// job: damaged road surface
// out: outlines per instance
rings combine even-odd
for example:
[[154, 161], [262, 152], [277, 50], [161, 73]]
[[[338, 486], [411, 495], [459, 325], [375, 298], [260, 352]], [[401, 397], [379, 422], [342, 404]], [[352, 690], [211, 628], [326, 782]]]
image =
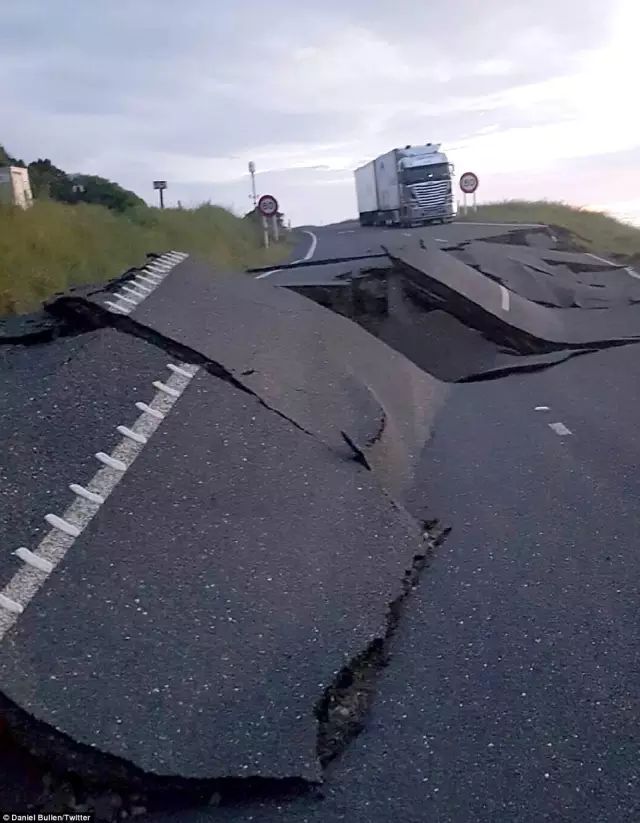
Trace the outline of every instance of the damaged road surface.
[[385, 632], [389, 603], [397, 597], [404, 572], [420, 548], [421, 534], [382, 492], [369, 472], [261, 406], [255, 398], [201, 371], [73, 546], [5, 640], [0, 670], [3, 693], [26, 711], [74, 740], [124, 760], [149, 774], [190, 778], [300, 778], [313, 781], [320, 778], [316, 749], [318, 731], [314, 708], [337, 673]]
[[[174, 259], [157, 278], [152, 267], [104, 293], [81, 290], [52, 302], [48, 310], [71, 328], [75, 317], [83, 334], [29, 347], [5, 347], [5, 377], [23, 408], [33, 402], [34, 419], [21, 427], [17, 408], [3, 419], [23, 447], [8, 453], [8, 492], [3, 495], [4, 550], [0, 596], [2, 710], [22, 741], [57, 768], [102, 784], [218, 788], [259, 779], [276, 790], [320, 781], [322, 761], [334, 753], [318, 748], [323, 706], [332, 689], [344, 686], [352, 665], [385, 640], [393, 615], [392, 605], [406, 593], [406, 576], [428, 549], [422, 527], [400, 504], [445, 391], [438, 381], [349, 321], [297, 295], [237, 276], [218, 276], [201, 264]], [[47, 382], [34, 371], [44, 354], [61, 360]], [[100, 367], [102, 354], [114, 370], [115, 394]], [[102, 404], [97, 419], [83, 423], [95, 401]], [[12, 500], [28, 502], [13, 513]]]
[[[213, 274], [208, 267], [173, 253], [105, 288], [77, 290], [55, 299], [47, 310], [71, 336], [15, 349], [5, 345], [5, 375], [15, 395], [7, 497], [1, 498], [7, 535], [2, 566], [0, 707], [15, 736], [49, 768], [66, 775], [81, 808], [96, 786], [110, 791], [103, 819], [191, 803], [209, 807], [153, 816], [154, 820], [187, 823], [258, 821], [386, 823], [399, 812], [405, 821], [597, 821], [634, 823], [640, 816], [637, 786], [638, 565], [636, 556], [640, 386], [636, 364], [640, 317], [635, 276], [562, 245], [543, 226], [516, 230], [460, 224], [406, 232], [338, 227], [315, 231], [311, 248], [323, 263], [246, 276]], [[17, 406], [29, 404], [60, 441], [59, 453], [34, 431], [34, 453], [26, 425], [16, 425]], [[117, 391], [98, 359], [125, 364]], [[72, 404], [69, 388], [80, 373], [83, 390]], [[81, 484], [94, 498], [72, 496], [67, 484]], [[435, 534], [450, 535], [434, 555]], [[42, 493], [34, 494], [42, 464]], [[87, 415], [90, 426], [69, 426]], [[87, 403], [102, 411], [88, 418]]]

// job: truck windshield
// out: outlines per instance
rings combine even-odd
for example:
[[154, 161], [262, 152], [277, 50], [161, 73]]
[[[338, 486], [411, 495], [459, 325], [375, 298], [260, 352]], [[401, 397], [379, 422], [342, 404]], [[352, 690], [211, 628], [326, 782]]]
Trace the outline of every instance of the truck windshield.
[[401, 179], [404, 184], [409, 185], [422, 182], [427, 182], [437, 180], [448, 180], [450, 177], [450, 171], [449, 164], [444, 163], [422, 166], [404, 169], [401, 174]]

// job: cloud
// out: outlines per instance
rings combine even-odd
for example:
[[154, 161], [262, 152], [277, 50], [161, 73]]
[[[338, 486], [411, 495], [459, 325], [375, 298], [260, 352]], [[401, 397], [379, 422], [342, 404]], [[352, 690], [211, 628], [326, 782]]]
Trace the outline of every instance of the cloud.
[[[399, 0], [388, 6], [357, 0], [309, 5], [283, 0], [277, 5], [254, 1], [213, 6], [208, 0], [191, 0], [177, 9], [174, 0], [118, 0], [97, 4], [65, 0], [24, 0], [5, 9], [0, 34], [0, 64], [12, 81], [1, 85], [2, 143], [21, 157], [47, 156], [69, 170], [105, 174], [152, 200], [151, 180], [160, 177], [169, 180], [169, 197], [188, 203], [211, 198], [245, 209], [248, 190], [247, 162], [252, 158], [258, 166], [261, 190], [272, 189], [296, 223], [351, 217], [355, 206], [350, 169], [396, 144], [443, 141], [457, 165], [477, 169], [485, 187], [500, 196], [530, 177], [547, 180], [557, 198], [559, 179], [578, 203], [594, 198], [586, 183], [546, 172], [575, 157], [605, 156], [640, 145], [640, 117], [628, 99], [628, 79], [634, 75], [635, 36], [640, 20], [634, 0], [616, 0], [606, 9], [599, 0], [541, 0], [531, 5], [506, 0], [456, 0], [448, 5]], [[623, 173], [605, 159], [602, 177]]]

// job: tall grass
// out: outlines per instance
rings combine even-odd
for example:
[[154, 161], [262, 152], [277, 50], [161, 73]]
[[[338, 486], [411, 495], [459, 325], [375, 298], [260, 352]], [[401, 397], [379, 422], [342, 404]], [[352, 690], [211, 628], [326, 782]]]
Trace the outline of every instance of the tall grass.
[[633, 260], [640, 258], [640, 228], [616, 219], [607, 213], [571, 206], [561, 202], [545, 201], [526, 201], [513, 200], [480, 205], [476, 213], [471, 213], [466, 217], [461, 214], [461, 220], [496, 222], [539, 223], [557, 227], [573, 234], [578, 244], [587, 250], [617, 258]]
[[50, 201], [36, 201], [31, 209], [25, 211], [8, 206], [0, 206], [0, 315], [32, 311], [47, 297], [72, 285], [101, 282], [122, 273], [125, 269], [144, 263], [146, 252], [161, 252], [173, 249], [189, 252], [207, 260], [222, 270], [239, 269], [252, 265], [268, 264], [284, 259], [288, 250], [285, 243], [273, 246], [268, 251], [262, 250], [259, 229], [250, 221], [242, 220], [220, 207], [205, 205], [193, 210], [139, 208], [121, 215], [99, 206], [81, 204], [72, 206]]

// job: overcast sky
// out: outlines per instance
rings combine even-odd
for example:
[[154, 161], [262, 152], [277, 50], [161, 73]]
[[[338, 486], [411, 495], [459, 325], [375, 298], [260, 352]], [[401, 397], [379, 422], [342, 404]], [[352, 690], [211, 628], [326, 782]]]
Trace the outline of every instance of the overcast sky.
[[514, 197], [563, 199], [575, 204], [605, 207], [640, 222], [640, 112], [637, 102], [637, 44], [640, 21], [640, 0], [395, 0], [391, 4], [366, 0], [280, 0], [272, 2], [241, 0], [0, 0], [0, 143], [24, 160], [46, 157], [69, 172], [96, 173], [114, 179], [154, 203], [152, 179], [168, 179], [168, 202], [190, 205], [209, 199], [243, 212], [250, 206], [247, 161], [257, 163], [259, 192], [275, 193], [293, 224], [334, 222], [356, 214], [352, 169], [385, 150], [408, 143], [441, 142], [459, 171], [474, 170], [480, 177], [479, 201]]

